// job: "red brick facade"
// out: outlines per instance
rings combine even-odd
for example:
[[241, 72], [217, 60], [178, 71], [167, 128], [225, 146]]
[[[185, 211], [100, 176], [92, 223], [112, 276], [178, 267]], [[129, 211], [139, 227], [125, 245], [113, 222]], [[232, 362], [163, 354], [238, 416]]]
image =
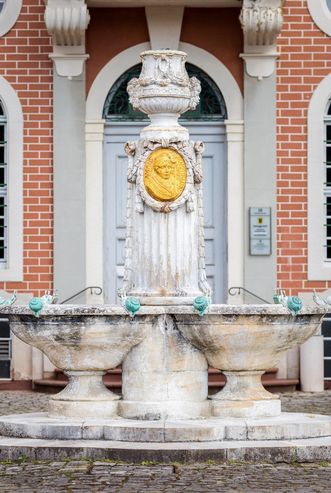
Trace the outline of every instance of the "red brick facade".
[[[277, 85], [277, 129], [278, 205], [278, 284], [292, 294], [313, 288], [327, 289], [328, 282], [307, 282], [307, 108], [313, 92], [322, 79], [331, 72], [331, 39], [317, 28], [308, 12], [306, 0], [287, 0], [284, 10], [285, 21], [279, 40], [280, 58], [278, 62]], [[52, 51], [51, 42], [44, 23], [45, 0], [24, 0], [19, 20], [11, 30], [0, 39], [0, 72], [17, 92], [24, 112], [24, 283], [9, 282], [0, 284], [3, 289], [40, 294], [53, 287], [53, 211], [52, 178], [52, 62], [47, 55]], [[92, 20], [87, 33], [87, 51], [90, 55], [90, 60], [87, 64], [87, 88], [91, 85], [96, 75], [108, 60], [127, 47], [148, 40], [148, 31], [143, 9], [114, 9], [110, 12], [104, 9], [91, 9]], [[187, 9], [184, 16], [182, 35], [183, 40], [207, 49], [228, 66], [238, 83], [242, 88], [242, 62], [239, 56], [242, 46], [242, 34], [238, 20], [239, 9]], [[129, 14], [134, 21], [141, 20], [134, 29], [127, 30]], [[205, 18], [205, 31], [195, 28]]]
[[0, 40], [0, 75], [4, 77], [17, 92], [24, 114], [24, 159], [23, 163], [24, 181], [24, 282], [11, 282], [1, 283], [0, 287], [8, 291], [16, 289], [21, 292], [32, 292], [38, 295], [48, 289], [52, 289], [53, 269], [53, 212], [52, 179], [52, 62], [48, 56], [51, 50], [51, 40], [47, 32], [44, 21], [44, 14], [45, 4], [43, 0], [24, 0], [20, 16], [14, 27], [4, 36]]
[[324, 290], [331, 286], [331, 282], [307, 281], [307, 132], [307, 116], [308, 106], [315, 88], [331, 71], [331, 39], [315, 25], [308, 10], [306, 0], [287, 0], [284, 9], [284, 25], [278, 41], [280, 55], [277, 72], [277, 128], [278, 204], [278, 285], [294, 294], [304, 291], [310, 291], [314, 288]]

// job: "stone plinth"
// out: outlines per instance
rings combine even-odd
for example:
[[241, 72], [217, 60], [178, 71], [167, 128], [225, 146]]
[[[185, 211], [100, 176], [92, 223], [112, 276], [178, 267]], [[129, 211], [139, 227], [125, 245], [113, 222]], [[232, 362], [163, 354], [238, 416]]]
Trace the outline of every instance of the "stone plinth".
[[194, 299], [200, 295], [211, 296], [211, 290], [208, 284], [205, 271], [205, 256], [202, 181], [202, 155], [204, 147], [202, 142], [194, 142], [190, 140], [188, 131], [178, 123], [179, 116], [189, 110], [195, 109], [199, 101], [200, 83], [195, 77], [189, 78], [185, 68], [186, 54], [180, 51], [162, 50], [141, 53], [142, 71], [139, 77], [131, 80], [128, 85], [130, 101], [134, 108], [146, 113], [151, 121], [150, 125], [143, 129], [137, 142], [128, 142], [125, 149], [128, 155], [128, 169], [127, 224], [125, 250], [125, 264], [123, 284], [120, 290], [121, 297], [133, 296], [139, 298], [142, 304], [155, 305], [192, 304]]
[[291, 413], [283, 413], [277, 418], [243, 419], [220, 419], [212, 418], [201, 420], [185, 420], [179, 421], [168, 419], [157, 421], [145, 421], [130, 419], [68, 419], [51, 418], [45, 413], [34, 413], [30, 414], [0, 416], [0, 435], [21, 438], [36, 438], [44, 440], [56, 439], [61, 440], [105, 440], [121, 442], [166, 443], [191, 442], [199, 443], [208, 442], [214, 442], [218, 443], [240, 441], [238, 442], [261, 440], [267, 441], [280, 440], [294, 440], [312, 438], [331, 437], [331, 417], [311, 414]]
[[208, 384], [207, 362], [202, 353], [187, 342], [175, 326], [172, 318], [167, 315], [161, 315], [155, 321], [154, 325], [149, 327], [143, 342], [129, 353], [122, 364], [123, 400], [119, 402], [119, 414], [125, 418], [144, 419], [157, 419], [170, 418], [185, 419], [209, 416], [209, 404], [207, 400]]

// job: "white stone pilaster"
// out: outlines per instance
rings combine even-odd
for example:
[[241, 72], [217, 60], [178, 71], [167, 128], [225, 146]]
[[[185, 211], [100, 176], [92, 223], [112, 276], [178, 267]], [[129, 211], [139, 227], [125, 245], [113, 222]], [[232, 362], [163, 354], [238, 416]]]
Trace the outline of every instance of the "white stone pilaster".
[[[228, 286], [244, 286], [244, 259], [242, 253], [242, 246], [244, 243], [244, 181], [243, 158], [244, 132], [244, 121], [227, 120], [225, 123], [227, 136], [228, 154], [228, 251]], [[242, 293], [235, 296], [231, 296], [228, 300], [229, 304], [243, 303]]]
[[[86, 121], [86, 280], [87, 286], [103, 286], [103, 181], [103, 160], [104, 120]], [[103, 295], [94, 295], [87, 291], [87, 303], [104, 303]]]

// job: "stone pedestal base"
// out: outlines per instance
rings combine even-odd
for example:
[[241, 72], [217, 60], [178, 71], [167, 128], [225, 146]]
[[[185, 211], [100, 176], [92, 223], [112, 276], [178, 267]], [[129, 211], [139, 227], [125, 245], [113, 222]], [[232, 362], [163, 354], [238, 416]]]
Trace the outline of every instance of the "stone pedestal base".
[[248, 401], [220, 400], [213, 400], [211, 403], [211, 413], [213, 417], [228, 418], [251, 418], [274, 417], [279, 416], [281, 412], [281, 404], [279, 400], [261, 401], [252, 400]]
[[208, 401], [200, 402], [188, 402], [178, 401], [156, 402], [123, 401], [119, 401], [118, 412], [119, 415], [125, 418], [132, 419], [148, 420], [177, 419], [181, 420], [190, 419], [196, 419], [210, 416], [210, 405]]
[[177, 328], [172, 317], [168, 315], [157, 316], [154, 326], [146, 327], [144, 340], [132, 349], [125, 359], [122, 366], [122, 381], [123, 401], [120, 401], [119, 410], [119, 415], [125, 418], [132, 418], [144, 420], [154, 420], [166, 418], [177, 419], [192, 419], [207, 417], [209, 413], [209, 402], [207, 401], [208, 385], [207, 361], [201, 352], [186, 341]]
[[51, 397], [48, 406], [48, 417], [91, 418], [96, 418], [100, 417], [105, 418], [114, 417], [117, 413], [117, 409], [119, 396], [108, 390], [103, 383], [102, 378], [105, 372], [101, 371], [65, 371], [69, 378], [68, 384], [63, 391]]
[[280, 415], [281, 411], [281, 403], [278, 396], [267, 391], [263, 386], [261, 380], [264, 371], [230, 372], [223, 372], [226, 377], [226, 384], [224, 389], [211, 397], [211, 412], [213, 416], [225, 418], [248, 418], [275, 417]]

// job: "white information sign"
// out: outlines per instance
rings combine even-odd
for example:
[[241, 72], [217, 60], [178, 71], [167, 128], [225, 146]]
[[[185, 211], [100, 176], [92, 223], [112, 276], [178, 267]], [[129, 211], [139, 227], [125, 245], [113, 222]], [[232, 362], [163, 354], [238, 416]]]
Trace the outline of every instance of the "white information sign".
[[271, 207], [249, 207], [250, 229], [250, 255], [271, 255]]

